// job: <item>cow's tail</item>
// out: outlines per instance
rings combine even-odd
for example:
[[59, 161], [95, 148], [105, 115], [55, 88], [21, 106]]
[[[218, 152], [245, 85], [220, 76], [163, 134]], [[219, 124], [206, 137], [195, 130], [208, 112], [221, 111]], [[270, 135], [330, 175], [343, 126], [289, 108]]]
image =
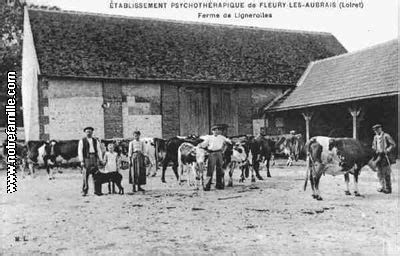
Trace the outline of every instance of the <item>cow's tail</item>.
[[311, 145], [315, 143], [316, 141], [316, 139], [315, 138], [311, 138], [306, 144], [304, 147], [306, 155], [306, 168], [307, 168], [305, 177], [304, 186], [304, 191], [306, 190], [309, 177], [310, 173], [310, 167], [311, 169], [310, 162], [311, 160], [312, 162], [311, 151]]
[[308, 180], [310, 165], [309, 160], [309, 156], [307, 156], [306, 161], [306, 172], [304, 184], [304, 191], [306, 191]]

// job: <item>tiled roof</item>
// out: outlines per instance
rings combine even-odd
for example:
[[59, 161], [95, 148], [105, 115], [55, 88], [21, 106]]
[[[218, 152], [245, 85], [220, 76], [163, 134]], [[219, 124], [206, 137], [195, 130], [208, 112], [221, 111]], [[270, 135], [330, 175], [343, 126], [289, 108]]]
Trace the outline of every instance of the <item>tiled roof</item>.
[[333, 35], [327, 33], [296, 31], [278, 30], [189, 22], [183, 22], [82, 13], [38, 10], [28, 10], [41, 72], [46, 75], [98, 77], [138, 79], [183, 80], [208, 81], [230, 81], [294, 85], [311, 61], [345, 53], [346, 51]]
[[272, 105], [266, 107], [266, 111], [279, 111], [302, 108], [326, 104], [330, 104], [389, 95], [394, 95], [398, 93], [399, 86], [398, 41], [393, 40], [388, 42], [381, 44], [362, 50], [333, 57], [313, 62], [309, 66], [302, 77], [298, 82], [297, 87], [283, 100], [278, 100]]

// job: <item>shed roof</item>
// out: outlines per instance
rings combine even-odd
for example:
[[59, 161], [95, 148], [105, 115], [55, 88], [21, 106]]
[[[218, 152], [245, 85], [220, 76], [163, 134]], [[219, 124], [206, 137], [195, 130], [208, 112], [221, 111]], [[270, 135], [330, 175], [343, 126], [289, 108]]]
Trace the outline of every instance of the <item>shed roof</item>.
[[282, 111], [343, 102], [398, 94], [399, 87], [398, 40], [392, 40], [387, 42], [358, 51], [316, 61], [311, 63], [298, 83], [296, 88], [284, 96], [276, 100], [274, 104], [267, 106], [265, 110], [271, 112]]
[[36, 50], [41, 71], [44, 75], [145, 79], [219, 81], [237, 81], [259, 83], [294, 85], [311, 61], [347, 52], [334, 36], [328, 33], [280, 30], [187, 22], [117, 16], [89, 13], [51, 11], [30, 9], [29, 16]]

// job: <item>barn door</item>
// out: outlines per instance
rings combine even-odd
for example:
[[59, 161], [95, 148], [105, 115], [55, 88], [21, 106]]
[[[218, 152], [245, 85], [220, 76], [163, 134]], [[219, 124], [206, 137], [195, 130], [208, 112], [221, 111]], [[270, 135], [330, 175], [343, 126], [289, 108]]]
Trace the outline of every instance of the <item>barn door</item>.
[[211, 90], [211, 123], [214, 124], [219, 123], [223, 123], [228, 125], [227, 135], [231, 136], [234, 135], [238, 135], [238, 103], [237, 99], [238, 95], [235, 88], [229, 87], [225, 88], [217, 87], [212, 87]]
[[195, 88], [181, 87], [179, 90], [180, 128], [180, 135], [185, 135], [194, 134], [201, 135], [208, 134], [210, 125], [209, 120], [209, 88]]

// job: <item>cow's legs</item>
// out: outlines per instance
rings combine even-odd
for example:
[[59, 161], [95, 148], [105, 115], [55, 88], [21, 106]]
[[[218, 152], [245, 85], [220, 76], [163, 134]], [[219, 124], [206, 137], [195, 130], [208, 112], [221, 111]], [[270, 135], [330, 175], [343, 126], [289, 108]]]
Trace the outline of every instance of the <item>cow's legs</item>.
[[288, 156], [287, 164], [285, 165], [290, 166], [292, 165], [292, 159], [291, 155]]
[[204, 179], [203, 175], [204, 175], [203, 173], [204, 165], [205, 164], [202, 163], [198, 164], [197, 169], [197, 173], [196, 180], [199, 180], [201, 186], [204, 186]]
[[34, 174], [35, 175], [33, 163], [29, 163], [28, 165], [29, 171], [29, 176], [30, 174], [32, 178], [34, 178]]
[[[227, 167], [229, 170], [228, 175], [229, 173], [229, 180], [227, 185], [228, 187], [232, 187], [233, 185], [233, 178], [232, 178], [234, 171], [235, 168], [234, 163], [230, 163], [228, 167]], [[243, 173], [243, 169], [241, 175], [241, 180], [244, 174]]]
[[168, 165], [168, 161], [166, 158], [163, 162], [162, 167], [162, 174], [161, 181], [164, 183], [166, 183], [165, 179], [165, 175], [166, 169]]
[[197, 189], [197, 185], [196, 172], [197, 167], [196, 163], [192, 163], [190, 170], [191, 170], [191, 174], [189, 176], [190, 185], [195, 187], [195, 189]]
[[312, 191], [312, 197], [315, 198], [316, 198], [315, 185], [315, 181], [314, 177], [315, 175], [313, 170], [311, 168], [310, 173], [310, 183]]
[[[270, 168], [270, 159], [267, 158], [266, 163], [267, 173], [267, 177], [271, 178], [272, 177], [270, 173], [269, 166]], [[262, 180], [262, 177], [260, 176], [261, 178], [258, 179]]]
[[275, 166], [276, 162], [275, 161], [275, 157], [273, 153], [271, 156], [271, 161], [272, 161], [271, 165], [274, 166]]
[[[45, 167], [48, 175], [48, 179], [51, 180], [54, 178], [53, 170], [54, 164], [57, 164], [55, 163], [54, 163], [50, 160], [47, 158], [48, 159], [44, 159]], [[51, 161], [50, 163], [49, 165], [49, 161]]]
[[345, 195], [351, 195], [349, 183], [350, 181], [349, 174], [347, 173], [345, 173], [344, 176], [346, 186]]
[[257, 172], [258, 168], [251, 168], [251, 182], [255, 182], [256, 181], [254, 173], [256, 172], [257, 175]]
[[[259, 180], [263, 180], [262, 176], [260, 174], [260, 162], [265, 162], [265, 159], [258, 160], [255, 158], [253, 158], [253, 167], [255, 168], [252, 168], [252, 182], [253, 182], [255, 181], [254, 174], [255, 171], [256, 176]], [[253, 180], [254, 178], [254, 181]]]
[[242, 166], [241, 171], [241, 176], [239, 181], [242, 182], [244, 182], [246, 178], [246, 172], [247, 174], [247, 178], [249, 173], [250, 172], [249, 167], [243, 168]]
[[320, 200], [322, 200], [322, 197], [320, 195], [319, 186], [320, 180], [322, 173], [321, 169], [322, 167], [320, 163], [318, 163], [318, 165], [316, 167], [316, 173], [314, 178], [315, 182], [314, 186], [315, 188], [316, 194], [315, 192], [316, 196], [315, 199]]
[[23, 180], [25, 177], [26, 161], [25, 160], [22, 160], [22, 162], [20, 166], [20, 169]]
[[173, 167], [173, 170], [177, 180], [179, 180], [178, 168], [178, 164], [174, 163], [172, 169]]
[[361, 195], [358, 190], [358, 178], [360, 171], [361, 170], [355, 170], [354, 173], [354, 195], [357, 196], [361, 196]]
[[309, 163], [310, 168], [310, 181], [311, 187], [313, 191], [312, 197], [315, 199], [320, 200], [322, 200], [322, 198], [319, 193], [319, 183], [321, 175], [321, 173], [319, 173], [320, 165], [316, 165], [312, 163]]
[[316, 199], [318, 200], [322, 200], [322, 197], [320, 196], [319, 185], [321, 175], [319, 173], [318, 175], [315, 180], [316, 180], [315, 186], [316, 190]]
[[183, 175], [184, 167], [182, 163], [179, 163], [178, 165], [178, 169], [179, 175], [180, 173], [178, 180], [180, 185], [182, 183], [182, 179]]

